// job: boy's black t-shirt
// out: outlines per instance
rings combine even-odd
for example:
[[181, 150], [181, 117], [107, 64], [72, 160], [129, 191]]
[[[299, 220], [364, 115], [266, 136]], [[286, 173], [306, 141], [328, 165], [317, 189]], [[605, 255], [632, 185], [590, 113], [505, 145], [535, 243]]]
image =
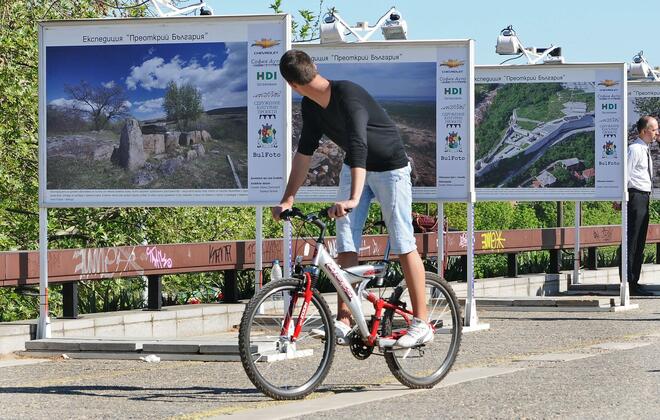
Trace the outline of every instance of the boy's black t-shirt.
[[364, 88], [350, 81], [330, 81], [331, 91], [330, 102], [325, 109], [307, 97], [303, 98], [301, 106], [303, 125], [297, 151], [310, 157], [319, 146], [319, 141], [324, 134], [339, 146], [346, 152], [344, 163], [351, 167], [358, 167], [377, 172], [387, 171], [405, 167], [408, 163], [403, 143], [396, 126], [384, 110]]

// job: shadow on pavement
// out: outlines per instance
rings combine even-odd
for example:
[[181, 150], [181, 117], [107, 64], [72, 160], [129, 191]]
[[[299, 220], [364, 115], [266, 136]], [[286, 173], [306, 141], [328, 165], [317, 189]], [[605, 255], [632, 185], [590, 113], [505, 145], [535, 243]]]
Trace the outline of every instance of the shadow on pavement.
[[583, 317], [585, 318], [577, 317], [550, 317], [546, 318], [538, 317], [516, 317], [494, 316], [480, 316], [480, 319], [497, 319], [515, 321], [585, 321], [603, 321], [626, 322], [656, 322], [660, 321], [660, 318], [591, 318]]
[[[120, 398], [138, 401], [151, 401], [160, 400], [169, 402], [185, 400], [211, 400], [223, 396], [228, 397], [247, 396], [264, 397], [261, 393], [255, 389], [196, 387], [151, 387], [129, 386], [102, 386], [98, 385], [82, 386], [65, 386], [27, 387], [0, 387], [0, 394], [27, 394], [50, 395], [64, 395], [69, 396], [74, 395], [113, 398]], [[243, 400], [242, 402], [260, 401], [264, 398]], [[134, 393], [140, 393], [137, 395], [130, 395]]]

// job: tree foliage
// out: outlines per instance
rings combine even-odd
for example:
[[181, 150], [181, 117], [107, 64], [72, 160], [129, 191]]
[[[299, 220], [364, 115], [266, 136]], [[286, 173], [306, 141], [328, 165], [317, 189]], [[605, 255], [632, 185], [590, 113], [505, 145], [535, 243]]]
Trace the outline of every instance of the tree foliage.
[[197, 120], [203, 112], [202, 103], [202, 96], [200, 90], [190, 83], [179, 86], [174, 81], [170, 81], [167, 86], [164, 97], [163, 108], [169, 121], [175, 121], [180, 130], [189, 129], [191, 123]]
[[94, 130], [102, 130], [110, 120], [127, 115], [128, 109], [128, 100], [125, 91], [121, 85], [113, 83], [106, 85], [101, 85], [95, 86], [85, 81], [81, 81], [79, 85], [64, 85], [64, 92], [74, 101], [70, 108], [74, 111], [88, 115], [92, 122]]

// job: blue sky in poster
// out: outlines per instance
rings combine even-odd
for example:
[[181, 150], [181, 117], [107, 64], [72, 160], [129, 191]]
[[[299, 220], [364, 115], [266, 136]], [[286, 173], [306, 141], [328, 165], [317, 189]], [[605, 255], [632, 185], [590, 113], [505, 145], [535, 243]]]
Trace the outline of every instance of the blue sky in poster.
[[47, 48], [47, 101], [48, 105], [71, 106], [74, 101], [65, 91], [65, 85], [75, 85], [83, 81], [95, 86], [107, 86], [118, 85], [124, 88], [129, 104], [129, 112], [135, 117], [142, 120], [163, 116], [162, 102], [167, 84], [172, 80], [180, 85], [191, 83], [201, 91], [205, 110], [226, 107], [247, 106], [247, 43], [201, 43], [197, 44], [178, 44], [103, 46], [51, 47]]
[[[429, 62], [420, 62], [416, 63], [393, 63], [389, 64], [377, 63], [345, 64], [318, 64], [319, 72], [325, 77], [332, 80], [349, 80], [358, 84], [363, 87], [373, 96], [380, 99], [393, 98], [401, 100], [426, 100], [435, 101], [436, 93], [436, 82], [435, 63]], [[294, 100], [300, 100], [300, 96], [294, 93]], [[389, 83], [382, 83], [386, 80], [393, 81]]]

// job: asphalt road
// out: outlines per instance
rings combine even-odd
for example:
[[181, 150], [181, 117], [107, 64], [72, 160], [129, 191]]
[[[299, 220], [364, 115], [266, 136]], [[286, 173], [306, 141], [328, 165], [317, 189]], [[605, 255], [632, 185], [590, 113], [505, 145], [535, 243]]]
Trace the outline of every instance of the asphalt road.
[[358, 361], [344, 348], [339, 349], [330, 374], [319, 391], [303, 402], [274, 402], [257, 392], [244, 374], [240, 363], [170, 362], [153, 362], [57, 359], [35, 364], [14, 365], [14, 361], [0, 359], [0, 419], [69, 418], [73, 419], [96, 418], [185, 419], [230, 416], [237, 418], [307, 418], [312, 412], [315, 418], [479, 418], [613, 418], [660, 418], [660, 298], [633, 299], [640, 306], [639, 310], [615, 313], [553, 312], [480, 312], [481, 319], [491, 325], [491, 330], [464, 335], [460, 353], [452, 373], [434, 390], [411, 391], [399, 386], [391, 375], [382, 358], [373, 356], [365, 361]]

